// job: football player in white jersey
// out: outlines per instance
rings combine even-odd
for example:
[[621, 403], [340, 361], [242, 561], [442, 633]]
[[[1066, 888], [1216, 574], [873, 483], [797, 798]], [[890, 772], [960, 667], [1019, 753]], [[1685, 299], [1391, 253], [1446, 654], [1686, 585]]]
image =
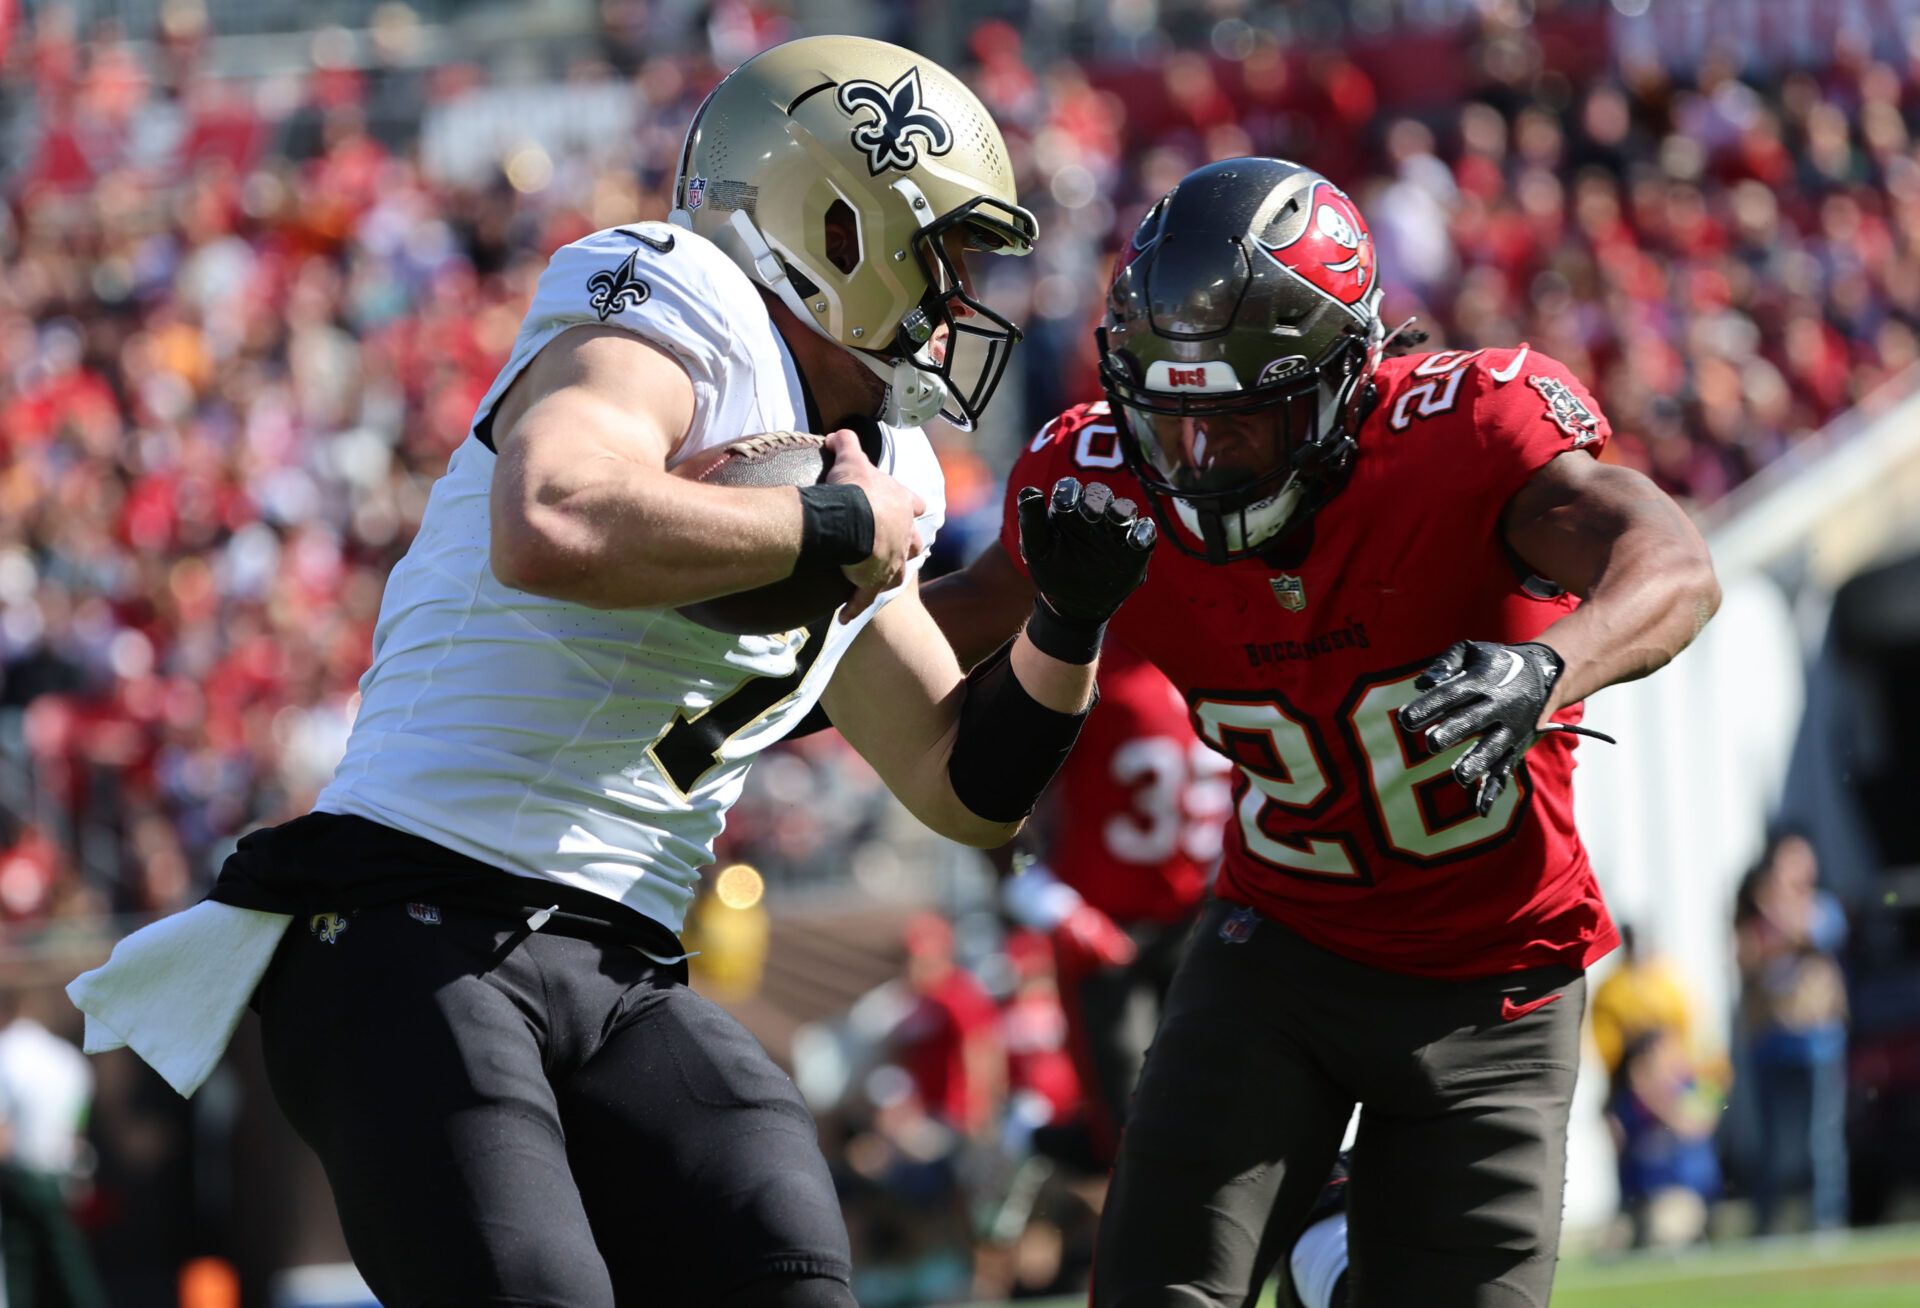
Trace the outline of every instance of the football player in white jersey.
[[[827, 36], [789, 43], [750, 60], [715, 89], [688, 130], [673, 221], [602, 230], [554, 254], [507, 363], [433, 493], [417, 540], [390, 577], [351, 743], [315, 814], [250, 837], [224, 870], [215, 900], [298, 915], [258, 989], [266, 1057], [275, 1097], [325, 1164], [353, 1257], [388, 1308], [422, 1305], [850, 1305], [848, 1243], [812, 1124], [790, 1082], [735, 1022], [687, 989], [676, 931], [750, 761], [819, 702], [913, 813], [942, 835], [987, 848], [1011, 837], [1071, 744], [1088, 704], [1103, 621], [1144, 575], [1153, 526], [1100, 487], [1066, 483], [1028, 501], [1026, 552], [1042, 600], [1006, 657], [966, 676], [917, 596], [916, 568], [944, 509], [939, 469], [920, 425], [938, 413], [969, 426], [990, 398], [1018, 332], [973, 295], [967, 252], [1026, 253], [1036, 224], [1017, 203], [1002, 136], [971, 92], [929, 60], [875, 41]], [[729, 636], [689, 621], [679, 607], [836, 566], [859, 588], [837, 618], [772, 636]], [[829, 484], [802, 489], [713, 486], [671, 474], [681, 461], [759, 432], [832, 431]]]

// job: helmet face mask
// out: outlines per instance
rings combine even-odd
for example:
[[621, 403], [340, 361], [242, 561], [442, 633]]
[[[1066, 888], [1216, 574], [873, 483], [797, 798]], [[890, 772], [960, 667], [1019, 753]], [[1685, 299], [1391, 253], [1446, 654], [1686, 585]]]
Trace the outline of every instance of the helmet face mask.
[[1101, 380], [1124, 437], [1121, 448], [1178, 549], [1216, 564], [1259, 555], [1278, 545], [1339, 489], [1355, 452], [1353, 436], [1383, 342], [1369, 233], [1350, 201], [1316, 173], [1278, 159], [1238, 159], [1207, 166], [1192, 174], [1148, 213], [1118, 271], [1099, 338]]
[[1015, 344], [1023, 337], [1017, 325], [974, 296], [963, 260], [966, 253], [1021, 249], [1025, 240], [1005, 206], [989, 197], [980, 197], [922, 229], [913, 239], [912, 249], [929, 287], [920, 304], [903, 316], [895, 341], [879, 354], [891, 362], [905, 360], [937, 381], [942, 394], [940, 415], [963, 429], [973, 429], [1001, 380]]
[[1110, 405], [1126, 434], [1121, 448], [1163, 520], [1171, 514], [1187, 531], [1169, 532], [1180, 549], [1218, 564], [1257, 554], [1278, 544], [1335, 490], [1355, 450], [1348, 426], [1362, 378], [1364, 351], [1356, 341], [1342, 341], [1336, 358], [1314, 368], [1304, 368], [1267, 386], [1215, 396], [1156, 391], [1101, 370]]
[[833, 36], [789, 41], [742, 64], [709, 95], [688, 130], [676, 183], [674, 221], [710, 238], [759, 285], [775, 293], [796, 317], [861, 361], [890, 386], [887, 421], [918, 426], [939, 413], [967, 429], [976, 423], [1002, 377], [1018, 329], [974, 297], [957, 262], [959, 248], [1018, 255], [1029, 252], [1038, 224], [1017, 202], [1004, 140], [979, 100], [949, 73], [905, 49], [862, 38]]

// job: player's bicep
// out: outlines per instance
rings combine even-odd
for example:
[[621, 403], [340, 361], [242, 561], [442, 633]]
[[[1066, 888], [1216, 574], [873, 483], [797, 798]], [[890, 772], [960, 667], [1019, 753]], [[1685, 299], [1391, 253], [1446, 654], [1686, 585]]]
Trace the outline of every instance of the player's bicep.
[[683, 366], [666, 350], [628, 332], [584, 325], [564, 332], [542, 349], [514, 382], [495, 411], [493, 430], [498, 457], [491, 486], [492, 553], [496, 574], [507, 577], [537, 570], [539, 556], [564, 545], [576, 525], [568, 520], [596, 485], [641, 471], [660, 474], [692, 422], [694, 390]]
[[1621, 539], [1633, 533], [1687, 548], [1703, 548], [1697, 530], [1677, 504], [1642, 473], [1617, 465], [1603, 463], [1574, 451], [1552, 459], [1532, 476], [1510, 500], [1502, 516], [1502, 532], [1509, 547], [1532, 572], [1577, 595], [1587, 598], [1602, 575]]
[[914, 815], [936, 832], [966, 843], [985, 846], [1002, 842], [1018, 827], [990, 823], [969, 812], [954, 795], [946, 767], [957, 732], [965, 682], [953, 651], [919, 597], [917, 581], [874, 616], [844, 655], [821, 699], [834, 725]]
[[495, 411], [495, 445], [503, 459], [518, 447], [518, 457], [563, 466], [575, 455], [597, 451], [662, 468], [689, 430], [695, 413], [695, 391], [683, 364], [662, 346], [624, 330], [582, 325], [563, 332], [538, 353], [511, 386]]
[[963, 677], [953, 653], [921, 601], [916, 580], [875, 615], [844, 654], [822, 696], [822, 703], [835, 726], [899, 795], [901, 784], [912, 785], [918, 771], [939, 752], [957, 717], [957, 705], [964, 692]]
[[1033, 604], [1034, 591], [1030, 580], [1001, 544], [993, 543], [965, 568], [929, 582], [922, 588], [924, 604], [952, 647], [962, 668], [971, 669], [1018, 633]]

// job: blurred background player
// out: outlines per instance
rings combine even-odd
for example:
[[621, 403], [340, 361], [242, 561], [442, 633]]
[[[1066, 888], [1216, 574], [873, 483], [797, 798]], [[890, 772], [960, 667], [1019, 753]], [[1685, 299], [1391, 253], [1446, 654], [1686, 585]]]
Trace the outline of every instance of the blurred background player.
[[1776, 837], [1741, 885], [1735, 902], [1734, 931], [1741, 982], [1737, 1031], [1741, 1073], [1738, 1084], [1757, 1119], [1761, 1145], [1749, 1164], [1757, 1230], [1774, 1230], [1785, 1195], [1802, 1187], [1809, 1192], [1812, 1222], [1817, 1229], [1836, 1229], [1846, 1222], [1848, 1199], [1846, 1135], [1846, 1055], [1849, 1012], [1845, 980], [1836, 956], [1848, 928], [1836, 902], [1819, 885], [1818, 862], [1807, 839], [1790, 832]]
[[1022, 842], [1040, 853], [1003, 884], [1003, 901], [1014, 920], [1048, 935], [1068, 1027], [1068, 1043], [1086, 1095], [1085, 1145], [1048, 1133], [1049, 1146], [1098, 1171], [1110, 1167], [1127, 1105], [1190, 928], [1217, 861], [1230, 798], [1225, 779], [1230, 765], [1195, 736], [1184, 701], [1161, 672], [1116, 641], [1105, 646], [1098, 680], [1100, 699]]

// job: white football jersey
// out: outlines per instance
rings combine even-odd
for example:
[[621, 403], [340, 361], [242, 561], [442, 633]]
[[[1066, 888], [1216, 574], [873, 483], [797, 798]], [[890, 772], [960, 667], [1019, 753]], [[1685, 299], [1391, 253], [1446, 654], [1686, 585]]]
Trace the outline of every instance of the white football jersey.
[[[430, 497], [419, 535], [388, 580], [358, 715], [343, 760], [315, 807], [396, 827], [515, 874], [566, 882], [616, 899], [677, 931], [753, 756], [788, 732], [814, 705], [845, 649], [896, 589], [851, 622], [763, 637], [717, 634], [665, 609], [598, 610], [503, 586], [489, 568], [489, 487], [497, 456], [481, 438], [494, 407], [521, 370], [558, 334], [581, 323], [621, 327], [669, 349], [684, 365], [696, 395], [695, 421], [675, 460], [764, 431], [808, 429], [799, 375], [753, 284], [704, 237], [656, 222], [603, 230], [557, 251], [543, 274], [511, 355]], [[918, 528], [930, 544], [944, 512], [943, 482], [934, 453], [920, 429], [884, 430], [883, 469], [915, 490], [929, 507]]]

